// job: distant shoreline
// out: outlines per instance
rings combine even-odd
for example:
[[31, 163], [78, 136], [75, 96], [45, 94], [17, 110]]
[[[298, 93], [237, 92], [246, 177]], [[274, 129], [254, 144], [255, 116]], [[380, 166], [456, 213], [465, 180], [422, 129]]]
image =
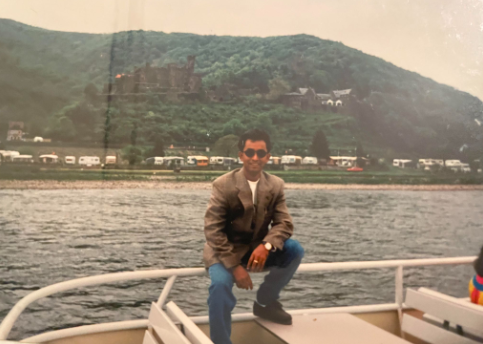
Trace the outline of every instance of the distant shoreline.
[[[0, 190], [71, 190], [94, 189], [173, 189], [196, 190], [211, 190], [211, 182], [183, 182], [161, 181], [65, 181], [43, 180], [0, 180]], [[414, 185], [392, 184], [323, 184], [301, 183], [285, 183], [285, 189], [290, 190], [391, 190], [422, 191], [483, 191], [483, 185]]]

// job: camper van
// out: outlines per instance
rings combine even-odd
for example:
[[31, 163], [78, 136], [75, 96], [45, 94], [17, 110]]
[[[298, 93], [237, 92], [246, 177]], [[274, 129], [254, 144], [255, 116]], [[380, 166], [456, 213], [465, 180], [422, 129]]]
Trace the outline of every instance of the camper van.
[[147, 158], [145, 161], [147, 165], [154, 165], [159, 166], [164, 164], [164, 158], [162, 157], [150, 157], [151, 158]]
[[187, 164], [193, 166], [208, 166], [209, 162], [209, 161], [208, 157], [204, 156], [188, 156], [187, 159]]
[[96, 166], [100, 165], [100, 158], [96, 156], [84, 156], [79, 158], [79, 165], [89, 167]]
[[76, 157], [74, 156], [66, 156], [64, 159], [64, 163], [67, 165], [75, 165], [76, 161]]
[[302, 162], [302, 157], [293, 155], [285, 155], [281, 157], [281, 164], [284, 165], [300, 165]]
[[318, 161], [316, 157], [304, 157], [302, 161], [302, 164], [305, 165], [317, 165]]

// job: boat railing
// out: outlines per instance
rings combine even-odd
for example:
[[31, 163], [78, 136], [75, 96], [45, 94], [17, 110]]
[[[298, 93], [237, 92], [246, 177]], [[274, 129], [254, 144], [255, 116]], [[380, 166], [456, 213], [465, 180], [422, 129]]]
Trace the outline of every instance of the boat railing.
[[[58, 293], [82, 287], [119, 282], [123, 281], [162, 278], [168, 278], [156, 303], [161, 307], [164, 305], [177, 278], [187, 276], [201, 276], [206, 274], [206, 270], [202, 268], [182, 268], [180, 269], [171, 269], [125, 272], [91, 276], [57, 283], [37, 290], [23, 297], [10, 311], [0, 325], [0, 340], [6, 340], [14, 324], [22, 312], [32, 303], [42, 298]], [[309, 263], [300, 265], [296, 273], [339, 271], [350, 270], [395, 268], [395, 302], [390, 304], [345, 307], [347, 312], [355, 311], [366, 312], [388, 310], [397, 310], [402, 319], [404, 282], [403, 277], [403, 268], [410, 267], [441, 265], [455, 265], [470, 264], [477, 258], [473, 256], [467, 257], [439, 258], [400, 260], [368, 261]], [[147, 326], [147, 320], [136, 320], [114, 323], [91, 325], [57, 331], [57, 335], [51, 336], [47, 333], [26, 339], [29, 342], [41, 342], [69, 336], [106, 331], [111, 331], [124, 329], [141, 328]], [[253, 318], [253, 314], [233, 314], [233, 320], [245, 320]], [[311, 309], [307, 310], [299, 310], [289, 311], [293, 314], [319, 312], [326, 309]], [[208, 323], [208, 316], [191, 317], [196, 323]]]

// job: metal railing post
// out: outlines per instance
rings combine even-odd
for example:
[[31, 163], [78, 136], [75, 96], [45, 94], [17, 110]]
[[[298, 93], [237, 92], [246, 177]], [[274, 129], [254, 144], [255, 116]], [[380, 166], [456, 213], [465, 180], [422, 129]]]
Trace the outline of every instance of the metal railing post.
[[177, 276], [176, 275], [172, 275], [174, 276], [169, 277], [163, 289], [157, 302], [157, 305], [161, 308], [165, 303], [175, 281]]
[[[398, 306], [398, 316], [400, 327], [401, 329], [402, 327], [402, 323], [403, 313], [402, 315], [404, 292], [403, 270], [403, 266], [399, 265], [396, 269], [395, 280], [395, 302]], [[401, 330], [401, 332], [401, 337], [403, 334]]]

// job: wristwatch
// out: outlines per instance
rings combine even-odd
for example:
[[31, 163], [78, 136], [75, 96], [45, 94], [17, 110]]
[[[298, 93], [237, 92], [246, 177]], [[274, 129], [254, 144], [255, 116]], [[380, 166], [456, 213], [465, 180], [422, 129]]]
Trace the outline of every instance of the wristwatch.
[[271, 251], [273, 248], [272, 244], [268, 242], [263, 242], [263, 244], [265, 248], [267, 251]]

